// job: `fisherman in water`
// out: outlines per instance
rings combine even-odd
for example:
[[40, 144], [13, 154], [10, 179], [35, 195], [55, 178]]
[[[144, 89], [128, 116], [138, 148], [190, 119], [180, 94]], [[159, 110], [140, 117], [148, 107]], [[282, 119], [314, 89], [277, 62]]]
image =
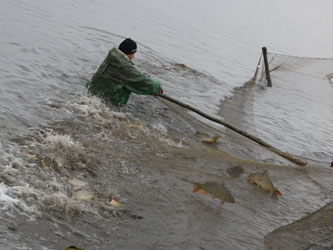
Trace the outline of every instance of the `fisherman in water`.
[[114, 47], [109, 52], [107, 56], [91, 79], [87, 84], [89, 91], [108, 100], [113, 104], [117, 106], [126, 105], [130, 96], [131, 92], [142, 95], [155, 95], [157, 96], [164, 93], [160, 82], [151, 78], [147, 75], [138, 71], [134, 66], [132, 60], [134, 57], [137, 50], [137, 44], [132, 39], [128, 38], [121, 42], [118, 49]]

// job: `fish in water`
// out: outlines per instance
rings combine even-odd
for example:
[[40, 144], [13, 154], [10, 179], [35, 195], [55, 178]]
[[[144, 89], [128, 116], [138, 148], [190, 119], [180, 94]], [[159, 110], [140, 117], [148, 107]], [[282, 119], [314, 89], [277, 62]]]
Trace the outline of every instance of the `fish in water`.
[[195, 135], [201, 142], [209, 144], [217, 144], [218, 141], [221, 136], [217, 135], [213, 135], [202, 132], [197, 131], [195, 134]]
[[30, 153], [31, 152], [24, 152], [25, 155], [33, 159], [42, 166], [46, 168], [52, 168], [54, 171], [59, 172], [61, 171], [59, 170], [64, 170], [63, 161], [61, 157], [52, 158], [48, 156], [35, 155]]
[[111, 195], [111, 197], [109, 201], [111, 205], [115, 207], [119, 207], [120, 205], [117, 201], [113, 195]]
[[273, 186], [273, 185], [268, 175], [267, 171], [265, 171], [262, 173], [249, 174], [248, 181], [249, 179], [250, 183], [257, 185], [257, 187], [262, 188], [265, 190], [266, 190], [275, 194], [281, 195], [281, 192]]
[[244, 171], [242, 167], [240, 166], [234, 166], [236, 167], [231, 167], [227, 169], [227, 171], [231, 177], [239, 177], [240, 175], [244, 173]]
[[219, 138], [221, 137], [217, 135], [213, 137], [201, 137], [201, 141], [205, 143], [211, 144], [215, 144], [217, 143]]
[[113, 198], [112, 197], [111, 203], [114, 207], [118, 207], [121, 205]]
[[64, 250], [83, 250], [85, 249], [72, 245], [70, 246], [68, 246], [63, 249]]
[[203, 190], [202, 193], [204, 194], [209, 193], [213, 196], [211, 197], [212, 199], [219, 198], [221, 201], [221, 205], [223, 205], [225, 201], [232, 203], [235, 203], [235, 200], [229, 189], [226, 188], [223, 183], [215, 182], [207, 182], [205, 183], [193, 183], [194, 185], [193, 193], [197, 192], [201, 189]]

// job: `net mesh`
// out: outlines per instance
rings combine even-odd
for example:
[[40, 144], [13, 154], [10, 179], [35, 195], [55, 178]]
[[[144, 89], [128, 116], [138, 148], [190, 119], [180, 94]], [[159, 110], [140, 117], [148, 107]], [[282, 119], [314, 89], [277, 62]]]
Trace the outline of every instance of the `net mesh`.
[[324, 162], [330, 162], [330, 158], [333, 154], [333, 120], [332, 116], [333, 104], [333, 58], [315, 58], [284, 55], [272, 53], [267, 53], [270, 75], [273, 87], [271, 88], [266, 88], [267, 84], [265, 68], [263, 60], [260, 66], [261, 70], [256, 83], [263, 88], [254, 92], [254, 110], [255, 124], [259, 137], [263, 138], [269, 141], [273, 141], [276, 146], [289, 152], [306, 158]]
[[[310, 79], [326, 80], [330, 83], [333, 83], [333, 58], [318, 58], [304, 57], [285, 55], [278, 54], [272, 53], [267, 53], [267, 57], [269, 64], [270, 75], [276, 79], [277, 77], [281, 78], [280, 73], [285, 73], [289, 72], [290, 74], [301, 75]], [[265, 68], [262, 64], [261, 81], [265, 75]]]

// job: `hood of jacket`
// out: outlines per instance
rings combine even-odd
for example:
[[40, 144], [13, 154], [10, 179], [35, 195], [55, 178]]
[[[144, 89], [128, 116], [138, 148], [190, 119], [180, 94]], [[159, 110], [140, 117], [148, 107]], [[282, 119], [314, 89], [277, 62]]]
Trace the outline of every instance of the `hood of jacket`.
[[123, 52], [116, 48], [112, 48], [109, 52], [109, 53], [108, 57], [109, 61], [108, 63], [114, 67], [120, 68], [125, 67], [130, 67], [134, 64], [132, 62]]

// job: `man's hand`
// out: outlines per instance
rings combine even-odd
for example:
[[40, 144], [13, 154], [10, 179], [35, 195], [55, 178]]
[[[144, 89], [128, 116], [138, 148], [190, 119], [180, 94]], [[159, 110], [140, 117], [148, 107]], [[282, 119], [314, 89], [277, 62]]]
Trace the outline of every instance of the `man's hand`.
[[160, 92], [155, 94], [155, 96], [159, 96], [163, 94], [163, 89], [161, 89]]

